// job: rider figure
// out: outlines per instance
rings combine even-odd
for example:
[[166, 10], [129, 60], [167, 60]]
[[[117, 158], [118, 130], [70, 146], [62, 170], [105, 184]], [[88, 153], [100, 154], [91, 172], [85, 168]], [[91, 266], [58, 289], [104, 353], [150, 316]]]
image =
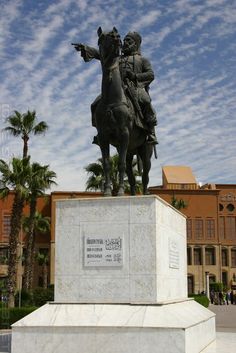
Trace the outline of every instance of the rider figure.
[[[136, 98], [140, 106], [148, 131], [148, 137], [147, 141], [150, 143], [157, 144], [154, 127], [157, 123], [156, 115], [151, 103], [151, 99], [148, 93], [149, 85], [154, 79], [154, 73], [149, 60], [142, 56], [140, 52], [140, 47], [142, 39], [140, 35], [136, 32], [129, 32], [124, 39], [122, 49], [122, 54], [120, 57], [120, 70], [122, 79], [125, 87], [130, 81], [135, 88]], [[75, 46], [75, 50], [81, 51], [81, 55], [86, 63], [94, 58], [100, 59], [99, 51], [94, 48], [80, 44], [81, 45]], [[92, 117], [92, 123], [95, 127], [94, 114], [95, 108], [100, 99], [100, 95], [91, 105]], [[95, 135], [94, 143], [97, 143], [97, 138]]]

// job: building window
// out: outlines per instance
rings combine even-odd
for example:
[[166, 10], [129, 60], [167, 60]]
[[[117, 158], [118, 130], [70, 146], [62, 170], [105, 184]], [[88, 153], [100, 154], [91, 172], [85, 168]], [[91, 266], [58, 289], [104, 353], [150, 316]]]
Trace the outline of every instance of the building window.
[[219, 217], [219, 233], [220, 239], [225, 239], [225, 217]]
[[215, 220], [213, 219], [207, 219], [206, 222], [206, 235], [207, 239], [211, 239], [215, 238]]
[[225, 248], [223, 248], [221, 253], [222, 255], [222, 266], [228, 266], [228, 250]]
[[223, 204], [220, 203], [219, 206], [219, 211], [223, 211], [224, 207]]
[[206, 247], [205, 250], [205, 264], [208, 265], [215, 265], [215, 248], [211, 247]]
[[192, 239], [192, 220], [191, 219], [187, 219], [187, 239]]
[[199, 248], [194, 248], [194, 265], [202, 265], [202, 253], [201, 248], [197, 247]]
[[235, 217], [226, 217], [226, 228], [225, 226], [226, 230], [226, 238], [228, 239], [232, 239], [230, 240], [236, 239], [236, 230]]
[[192, 275], [188, 275], [188, 294], [193, 294], [194, 292], [194, 276]]
[[191, 247], [187, 247], [187, 263], [188, 265], [192, 265]]
[[235, 206], [234, 205], [230, 203], [231, 204], [226, 205], [228, 206], [226, 207], [229, 212], [233, 212], [235, 208]]
[[209, 277], [209, 284], [217, 282], [216, 281], [216, 276], [212, 274], [210, 274]]
[[4, 212], [2, 221], [3, 227], [3, 241], [6, 240], [8, 241], [9, 239], [9, 237], [11, 229], [10, 223], [11, 219], [11, 214], [5, 213]]
[[222, 282], [225, 287], [228, 285], [228, 273], [225, 271], [223, 271], [222, 274]]
[[4, 265], [8, 264], [8, 248], [0, 248], [0, 265]]
[[234, 249], [231, 249], [231, 265], [232, 267], [236, 267], [236, 248], [232, 248]]
[[201, 219], [195, 219], [195, 239], [198, 240], [203, 238], [203, 220]]

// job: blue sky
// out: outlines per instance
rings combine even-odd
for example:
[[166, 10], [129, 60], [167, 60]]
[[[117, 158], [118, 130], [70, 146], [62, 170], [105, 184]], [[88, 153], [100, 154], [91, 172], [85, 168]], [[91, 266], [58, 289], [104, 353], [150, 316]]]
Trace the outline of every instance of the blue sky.
[[[97, 27], [109, 30], [115, 25], [122, 37], [130, 30], [138, 31], [142, 36], [142, 54], [151, 60], [155, 74], [155, 80], [151, 85], [150, 94], [158, 116], [158, 159], [152, 161], [152, 169], [150, 175], [150, 186], [161, 184], [161, 168], [165, 165], [186, 165], [191, 167], [198, 181], [202, 183], [236, 183], [236, 24], [236, 2], [232, 0], [131, 0], [127, 1], [121, 0], [92, 1], [78, 0], [39, 1], [29, 0], [0, 0], [1, 7], [0, 22], [0, 128], [4, 127], [4, 119], [15, 110], [22, 112], [35, 109], [39, 120], [46, 120], [50, 128], [45, 137], [33, 137], [30, 141], [30, 153], [33, 160], [48, 164], [58, 175], [58, 190], [84, 190], [87, 176], [84, 167], [101, 156], [97, 146], [90, 144], [96, 131], [91, 125], [90, 104], [100, 92], [101, 78], [101, 69], [99, 61], [84, 63], [79, 54], [71, 46], [70, 42], [80, 42], [97, 46]], [[0, 142], [0, 157], [8, 161], [12, 155], [20, 156], [22, 148], [20, 139], [12, 138], [1, 131]]]

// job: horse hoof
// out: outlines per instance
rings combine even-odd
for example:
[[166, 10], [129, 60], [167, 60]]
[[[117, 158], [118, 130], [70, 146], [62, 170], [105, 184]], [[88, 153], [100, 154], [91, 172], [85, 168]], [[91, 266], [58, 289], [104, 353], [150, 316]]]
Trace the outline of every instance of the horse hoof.
[[150, 192], [148, 190], [144, 190], [146, 191], [143, 191], [143, 195], [150, 195]]
[[124, 196], [124, 189], [122, 188], [120, 188], [117, 194], [117, 196]]
[[109, 188], [105, 190], [103, 194], [104, 197], [108, 197], [112, 196], [111, 189]]

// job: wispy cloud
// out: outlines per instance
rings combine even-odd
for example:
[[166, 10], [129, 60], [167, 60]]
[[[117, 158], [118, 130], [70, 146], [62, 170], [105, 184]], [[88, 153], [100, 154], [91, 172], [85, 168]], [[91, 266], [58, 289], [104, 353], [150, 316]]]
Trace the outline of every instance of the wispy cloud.
[[[101, 67], [98, 61], [84, 63], [79, 53], [74, 50], [70, 43], [76, 41], [97, 46], [97, 29], [100, 25], [105, 29], [111, 28], [115, 25], [123, 36], [130, 30], [140, 31], [143, 39], [142, 52], [152, 63], [156, 77], [151, 86], [150, 92], [154, 106], [157, 111], [159, 123], [157, 130], [159, 144], [157, 148], [159, 157], [157, 161], [153, 160], [150, 181], [151, 186], [161, 183], [161, 166], [168, 164], [178, 164], [191, 166], [198, 180], [205, 182], [236, 182], [235, 137], [236, 133], [235, 112], [236, 68], [235, 61], [236, 3], [226, 0], [206, 0], [194, 1], [186, 0], [166, 1], [132, 0], [128, 3], [124, 0], [118, 2], [114, 0], [90, 2], [83, 0], [66, 0], [38, 2], [29, 1], [27, 8], [23, 0], [4, 0], [1, 10], [0, 28], [2, 35], [0, 41], [0, 105], [4, 107], [1, 118], [1, 127], [3, 127], [6, 111], [36, 109], [39, 120], [46, 120], [51, 127], [45, 137], [33, 137], [30, 141], [30, 152], [33, 159], [50, 165], [58, 174], [58, 189], [84, 190], [85, 186], [86, 174], [83, 169], [85, 165], [97, 159], [100, 155], [98, 147], [91, 144], [95, 129], [91, 126], [90, 105], [99, 93], [101, 84]], [[0, 143], [1, 158], [9, 159], [11, 155], [21, 155], [22, 141], [1, 135]]]

